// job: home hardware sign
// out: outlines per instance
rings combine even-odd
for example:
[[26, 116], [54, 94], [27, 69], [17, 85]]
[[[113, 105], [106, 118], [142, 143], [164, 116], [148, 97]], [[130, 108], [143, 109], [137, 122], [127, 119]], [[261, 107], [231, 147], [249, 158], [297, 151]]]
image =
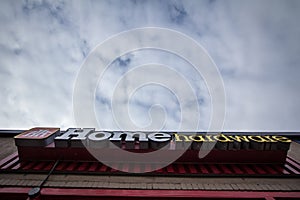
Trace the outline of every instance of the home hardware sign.
[[[278, 134], [258, 133], [228, 133], [230, 132], [216, 134], [199, 132], [153, 132], [131, 131], [97, 131], [92, 128], [70, 128], [66, 131], [62, 131], [58, 128], [51, 128], [37, 127], [24, 132], [14, 137], [18, 151], [20, 160], [54, 160], [58, 159], [73, 160], [96, 160], [90, 153], [88, 149], [116, 156], [120, 149], [126, 150], [135, 153], [145, 153], [155, 151], [158, 149], [163, 150], [160, 155], [168, 156], [184, 149], [185, 153], [178, 159], [178, 162], [197, 162], [220, 163], [284, 163], [291, 141], [289, 138]], [[207, 151], [210, 153], [204, 158], [198, 158], [198, 151]]]
[[263, 134], [259, 135], [255, 134], [227, 134], [222, 133], [220, 134], [192, 133], [150, 132], [126, 132], [116, 131], [112, 132], [106, 131], [96, 131], [92, 128], [85, 128], [81, 129], [77, 128], [71, 128], [66, 131], [61, 133], [58, 128], [34, 128], [15, 137], [16, 145], [19, 146], [46, 146], [54, 141], [56, 147], [84, 147], [99, 148], [120, 147], [124, 146], [125, 149], [132, 149], [136, 148], [143, 149], [156, 149], [169, 144], [173, 144], [173, 148], [182, 149], [189, 145], [193, 149], [199, 149], [203, 143], [216, 143], [216, 149], [259, 149], [263, 150], [270, 149], [284, 149], [288, 148], [291, 141], [289, 138], [278, 135], [271, 135]]

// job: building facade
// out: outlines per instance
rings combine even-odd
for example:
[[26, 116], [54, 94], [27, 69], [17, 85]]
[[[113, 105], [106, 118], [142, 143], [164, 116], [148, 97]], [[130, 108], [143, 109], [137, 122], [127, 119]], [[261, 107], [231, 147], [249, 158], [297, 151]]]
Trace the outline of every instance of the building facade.
[[[104, 199], [108, 198], [117, 199], [184, 199], [188, 198], [217, 199], [300, 199], [300, 146], [298, 133], [231, 133], [204, 133], [146, 132], [96, 131], [92, 129], [69, 129], [63, 132], [58, 128], [44, 128], [38, 127], [25, 131], [1, 131], [0, 192], [1, 199]], [[204, 153], [206, 155], [201, 158], [200, 153]]]

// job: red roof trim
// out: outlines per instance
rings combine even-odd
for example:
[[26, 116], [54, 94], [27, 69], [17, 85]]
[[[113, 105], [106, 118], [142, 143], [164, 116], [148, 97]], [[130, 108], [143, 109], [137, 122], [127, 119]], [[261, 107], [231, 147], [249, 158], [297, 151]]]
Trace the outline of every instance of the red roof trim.
[[[81, 189], [59, 188], [41, 188], [41, 196], [48, 197], [53, 197], [53, 198], [62, 196], [67, 197], [130, 197], [138, 197], [145, 198], [149, 197], [153, 198], [158, 197], [158, 198], [171, 197], [177, 197], [193, 198], [197, 197], [216, 198], [265, 198], [267, 199], [271, 197], [278, 198], [300, 198], [300, 192], [258, 192], [224, 191], [204, 191], [174, 190], [141, 190], [107, 189]], [[20, 194], [26, 195], [31, 188], [25, 188], [9, 187], [7, 188], [0, 188], [0, 194], [7, 196], [11, 194]]]

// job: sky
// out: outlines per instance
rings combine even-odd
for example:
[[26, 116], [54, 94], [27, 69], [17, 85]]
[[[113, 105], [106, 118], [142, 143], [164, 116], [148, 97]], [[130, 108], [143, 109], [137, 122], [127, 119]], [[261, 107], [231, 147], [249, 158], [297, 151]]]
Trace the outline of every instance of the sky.
[[[52, 126], [64, 129], [77, 126], [74, 114], [74, 89], [78, 75], [88, 59], [101, 44], [117, 34], [139, 28], [156, 27], [177, 31], [189, 37], [202, 46], [215, 64], [224, 84], [224, 90], [226, 97], [225, 107], [226, 113], [222, 130], [237, 131], [241, 130], [258, 131], [300, 131], [300, 77], [300, 28], [299, 24], [300, 14], [300, 0], [262, 0], [192, 1], [155, 0], [78, 1], [5, 0], [0, 2], [0, 95], [0, 129], [26, 129], [38, 126]], [[116, 117], [125, 128], [141, 130], [147, 129], [178, 130], [183, 119], [187, 122], [199, 117], [199, 122], [194, 130], [208, 130], [213, 110], [212, 98], [204, 77], [194, 71], [190, 63], [175, 54], [157, 49], [141, 49], [122, 55], [111, 62], [95, 90], [94, 111], [101, 129], [120, 129]], [[132, 93], [128, 92], [135, 82], [125, 74], [142, 68], [136, 66], [148, 65], [138, 74], [139, 80], [145, 80], [149, 77], [163, 81], [167, 80], [170, 86], [166, 87], [157, 83], [148, 85], [143, 85]], [[180, 77], [194, 93], [196, 100], [186, 93], [188, 89], [176, 78]], [[177, 75], [165, 71], [165, 66], [169, 66]], [[115, 89], [119, 79], [123, 78], [119, 90]], [[183, 44], [181, 48], [187, 52], [191, 49]], [[187, 94], [183, 100], [178, 98], [179, 94]], [[119, 112], [114, 113], [115, 107], [122, 108]], [[127, 126], [128, 119], [135, 125]], [[170, 41], [174, 44], [179, 41]], [[195, 56], [198, 52], [192, 52]]]

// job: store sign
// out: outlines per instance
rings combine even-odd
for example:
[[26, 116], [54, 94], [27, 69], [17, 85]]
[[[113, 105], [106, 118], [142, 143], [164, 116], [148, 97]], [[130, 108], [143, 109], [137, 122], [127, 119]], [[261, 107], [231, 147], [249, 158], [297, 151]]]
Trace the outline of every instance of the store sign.
[[[153, 132], [131, 131], [97, 131], [93, 128], [70, 128], [66, 131], [62, 131], [58, 128], [34, 128], [15, 136], [15, 142], [18, 148], [20, 160], [54, 160], [58, 159], [73, 160], [93, 160], [99, 157], [94, 157], [94, 153], [101, 154], [101, 162], [114, 160], [120, 162], [126, 162], [139, 160], [149, 153], [159, 152], [159, 157], [163, 162], [167, 162], [168, 158], [175, 155], [179, 152], [183, 152], [180, 162], [197, 162], [201, 160], [201, 162], [228, 163], [236, 162], [247, 163], [263, 162], [264, 163], [283, 163], [291, 142], [289, 138], [278, 134], [258, 133], [220, 133], [182, 132]], [[208, 157], [200, 158], [197, 153], [202, 151], [206, 151], [210, 152]], [[151, 162], [151, 159], [144, 159], [143, 162]], [[128, 157], [129, 152], [132, 156]]]
[[173, 134], [160, 132], [156, 133], [152, 133], [148, 134], [144, 132], [112, 132], [94, 131], [94, 129], [90, 129], [70, 129], [65, 133], [60, 136], [56, 137], [55, 140], [67, 141], [68, 140], [80, 140], [101, 141], [107, 140], [114, 141], [120, 141], [125, 137], [124, 141], [128, 142], [137, 141], [135, 140], [144, 142], [145, 141], [163, 142], [170, 141], [173, 137], [176, 142], [182, 141], [189, 142], [218, 142], [216, 141], [223, 142], [248, 142], [252, 141], [257, 142], [291, 142], [291, 140], [283, 136], [273, 135], [226, 135], [222, 134], [218, 135], [201, 135], [197, 134], [193, 135], [186, 135], [182, 133], [175, 133]]
[[200, 146], [204, 143], [216, 143], [216, 149], [254, 149], [261, 150], [284, 149], [288, 149], [291, 140], [286, 137], [278, 135], [235, 135], [218, 134], [192, 133], [186, 133], [150, 132], [124, 132], [118, 131], [114, 132], [100, 131], [96, 131], [90, 128], [80, 129], [71, 128], [63, 134], [55, 138], [55, 147], [83, 147], [100, 148], [109, 147], [113, 148], [117, 146], [122, 148], [122, 146], [126, 149], [135, 149], [137, 144], [139, 149], [158, 149], [168, 144], [173, 144], [173, 149], [180, 149], [185, 148], [190, 145], [192, 149], [200, 149]]
[[61, 133], [58, 128], [33, 128], [15, 137], [15, 139], [17, 146], [44, 146], [54, 142], [55, 147], [79, 147], [102, 148], [111, 148], [122, 147], [126, 149], [134, 149], [137, 145], [139, 149], [158, 149], [166, 145], [173, 144], [173, 149], [185, 148], [186, 146], [190, 145], [192, 149], [200, 149], [200, 146], [204, 143], [216, 143], [216, 148], [219, 149], [259, 149], [257, 150], [287, 149], [291, 140], [286, 137], [278, 135], [259, 135], [241, 134], [237, 135], [223, 134], [190, 133], [150, 132], [142, 132], [102, 131], [96, 131], [92, 128], [70, 128], [65, 132]]

